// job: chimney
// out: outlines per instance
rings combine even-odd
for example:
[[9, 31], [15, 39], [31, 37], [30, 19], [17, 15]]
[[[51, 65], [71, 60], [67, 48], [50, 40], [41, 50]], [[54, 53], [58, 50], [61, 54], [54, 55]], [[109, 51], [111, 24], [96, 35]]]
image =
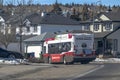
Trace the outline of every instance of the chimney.
[[42, 12], [41, 15], [41, 17], [44, 17], [46, 14], [46, 12]]

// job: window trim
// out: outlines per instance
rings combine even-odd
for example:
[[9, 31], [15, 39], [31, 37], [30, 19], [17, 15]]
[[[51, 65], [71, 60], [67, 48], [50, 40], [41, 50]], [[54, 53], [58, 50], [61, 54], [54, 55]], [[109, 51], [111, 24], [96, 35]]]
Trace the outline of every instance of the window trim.
[[34, 26], [33, 29], [34, 32], [37, 32], [38, 31], [37, 26]]
[[99, 29], [99, 25], [101, 24], [94, 24], [94, 31], [98, 31]]
[[104, 24], [104, 26], [106, 31], [110, 31], [112, 28], [112, 24], [111, 23], [108, 23]]

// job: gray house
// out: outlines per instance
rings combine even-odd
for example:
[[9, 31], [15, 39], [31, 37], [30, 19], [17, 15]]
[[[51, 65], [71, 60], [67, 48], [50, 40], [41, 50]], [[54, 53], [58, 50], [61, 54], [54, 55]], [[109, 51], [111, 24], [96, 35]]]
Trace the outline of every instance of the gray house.
[[[104, 53], [109, 52], [113, 54], [116, 52], [120, 52], [119, 51], [120, 48], [118, 44], [120, 43], [119, 40], [119, 34], [114, 34], [117, 33], [118, 33], [120, 25], [120, 15], [119, 17], [120, 11], [116, 12], [108, 12], [100, 13], [95, 19], [94, 28], [90, 30], [93, 30], [95, 34], [95, 47], [99, 54], [100, 53]], [[110, 36], [114, 36], [115, 37], [110, 37]]]

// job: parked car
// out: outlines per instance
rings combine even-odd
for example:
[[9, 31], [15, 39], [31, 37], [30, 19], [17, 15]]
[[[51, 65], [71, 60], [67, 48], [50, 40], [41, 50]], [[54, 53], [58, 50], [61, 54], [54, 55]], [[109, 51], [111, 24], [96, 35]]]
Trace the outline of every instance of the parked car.
[[23, 59], [23, 55], [22, 54], [18, 52], [10, 51], [0, 48], [0, 58], [10, 58]]

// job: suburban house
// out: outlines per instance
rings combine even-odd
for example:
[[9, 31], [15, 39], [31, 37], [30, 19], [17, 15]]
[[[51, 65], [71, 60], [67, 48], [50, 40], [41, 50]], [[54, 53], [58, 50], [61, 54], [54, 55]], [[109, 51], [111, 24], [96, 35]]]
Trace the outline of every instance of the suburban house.
[[[35, 14], [32, 14], [26, 17], [24, 21], [24, 26], [23, 24], [22, 31], [23, 29], [22, 35], [39, 35], [45, 32], [59, 32], [73, 30], [82, 30], [82, 28], [79, 22], [77, 21], [75, 21], [71, 19], [64, 17], [64, 16], [52, 13], [40, 13], [42, 14], [38, 13], [33, 13]], [[19, 26], [16, 31], [17, 31], [18, 34], [20, 32], [19, 29], [20, 31]]]
[[[20, 15], [19, 14], [9, 13], [4, 10], [0, 9], [0, 35], [1, 33], [0, 38], [0, 47], [8, 50], [13, 51], [20, 52], [20, 39], [19, 41], [20, 36], [17, 36], [16, 31], [16, 27], [19, 27], [20, 23], [21, 25], [20, 20]], [[23, 36], [24, 39], [26, 39], [33, 36], [30, 36], [32, 35], [28, 36]], [[24, 50], [23, 46], [24, 48], [23, 44], [22, 47], [23, 49], [21, 50]]]
[[[112, 12], [108, 12], [100, 13], [95, 19], [92, 23], [93, 23], [90, 27], [90, 30], [94, 32], [95, 34], [95, 47], [99, 54], [100, 53], [105, 53], [109, 52], [113, 54], [115, 53], [113, 52], [119, 52], [120, 46], [118, 45], [120, 42], [119, 35], [118, 30], [119, 32], [120, 22], [120, 15], [119, 17], [120, 11], [114, 12], [110, 11]], [[115, 37], [110, 37], [110, 36], [114, 36]], [[94, 27], [93, 26], [94, 23]]]
[[8, 26], [8, 22], [7, 22], [9, 18], [9, 15], [5, 13], [0, 13], [0, 24], [1, 28], [0, 26], [0, 32], [4, 34], [5, 34], [5, 29], [7, 28], [11, 29], [10, 26], [9, 24]]
[[[12, 18], [14, 17], [12, 15], [5, 12], [3, 11], [5, 10], [0, 10], [0, 35], [1, 33], [0, 38], [0, 47], [10, 50], [12, 50], [10, 46], [9, 47], [9, 43], [10, 45], [14, 45], [9, 42], [14, 42], [15, 40], [15, 34], [14, 36], [15, 32], [15, 26], [14, 26], [10, 23]], [[16, 48], [17, 49], [13, 48], [14, 50], [12, 51], [16, 51], [18, 49]]]
[[120, 24], [119, 27], [115, 30], [110, 33], [104, 37], [106, 41], [105, 42], [104, 44], [106, 44], [105, 48], [107, 48], [113, 55], [117, 57], [117, 56], [115, 55], [120, 54], [120, 35], [119, 37], [120, 29]]

